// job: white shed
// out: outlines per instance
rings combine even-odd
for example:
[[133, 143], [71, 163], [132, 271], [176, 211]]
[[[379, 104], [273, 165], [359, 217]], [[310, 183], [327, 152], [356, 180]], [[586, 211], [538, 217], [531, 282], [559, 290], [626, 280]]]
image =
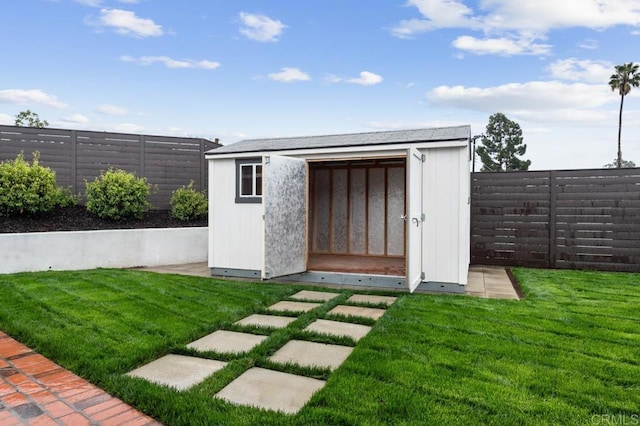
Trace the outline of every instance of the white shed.
[[338, 284], [453, 292], [463, 292], [467, 281], [469, 257], [470, 183], [470, 126], [319, 136], [246, 140], [206, 152], [209, 168], [209, 248], [208, 261], [212, 275], [218, 276], [301, 281]]

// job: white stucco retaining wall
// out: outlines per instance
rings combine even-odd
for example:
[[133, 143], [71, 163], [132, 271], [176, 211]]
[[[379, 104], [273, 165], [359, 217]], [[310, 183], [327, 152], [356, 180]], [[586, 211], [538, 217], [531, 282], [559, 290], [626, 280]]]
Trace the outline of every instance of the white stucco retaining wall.
[[191, 227], [189, 228], [171, 228], [54, 232], [9, 234], [0, 234], [0, 273], [30, 272], [52, 270], [78, 270], [102, 267], [115, 267], [156, 266], [174, 264], [207, 262], [208, 245], [207, 238], [208, 234], [207, 227]]

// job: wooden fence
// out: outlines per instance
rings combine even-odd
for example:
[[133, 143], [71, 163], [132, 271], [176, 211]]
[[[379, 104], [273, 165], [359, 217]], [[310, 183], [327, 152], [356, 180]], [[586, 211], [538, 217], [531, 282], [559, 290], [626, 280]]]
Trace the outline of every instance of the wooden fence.
[[69, 130], [43, 128], [45, 129], [9, 126], [0, 126], [0, 161], [15, 158], [20, 152], [24, 152], [25, 158], [30, 159], [34, 151], [40, 151], [40, 163], [53, 169], [56, 173], [58, 185], [71, 188], [74, 193], [85, 193], [85, 179], [91, 181], [109, 167], [119, 168], [134, 172], [138, 176], [147, 178], [148, 182], [157, 187], [158, 191], [151, 194], [149, 200], [155, 208], [168, 209], [172, 191], [193, 179], [196, 190], [207, 190], [207, 169], [203, 153], [221, 145], [205, 139]]
[[472, 173], [471, 232], [471, 263], [476, 264], [572, 269], [589, 269], [615, 271], [640, 272], [640, 168], [618, 169], [492, 173]]

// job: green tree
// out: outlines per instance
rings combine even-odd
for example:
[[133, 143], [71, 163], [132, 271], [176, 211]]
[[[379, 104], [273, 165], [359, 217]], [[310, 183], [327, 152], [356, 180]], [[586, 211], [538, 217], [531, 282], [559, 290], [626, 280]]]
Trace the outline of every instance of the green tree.
[[622, 168], [632, 168], [636, 167], [636, 163], [630, 160], [626, 160], [622, 159], [621, 164], [622, 165], [618, 166], [618, 160], [616, 157], [612, 162], [604, 165], [603, 167], [606, 168], [617, 168], [621, 167]]
[[18, 112], [15, 117], [15, 125], [23, 127], [24, 126], [28, 127], [41, 128], [47, 127], [50, 124], [45, 120], [41, 120], [38, 114], [29, 110]]
[[621, 97], [620, 103], [618, 137], [617, 168], [622, 168], [622, 163], [621, 139], [622, 117], [624, 101], [625, 96], [629, 94], [632, 87], [638, 87], [640, 84], [640, 80], [639, 65], [632, 62], [621, 65], [615, 66], [615, 73], [610, 77], [609, 84], [612, 91], [618, 91]]
[[527, 146], [523, 142], [522, 130], [517, 122], [510, 120], [502, 113], [494, 113], [490, 118], [486, 127], [486, 131], [481, 140], [481, 146], [477, 147], [477, 152], [483, 164], [482, 172], [493, 171], [529, 170], [528, 169], [532, 161], [518, 158], [526, 153]]

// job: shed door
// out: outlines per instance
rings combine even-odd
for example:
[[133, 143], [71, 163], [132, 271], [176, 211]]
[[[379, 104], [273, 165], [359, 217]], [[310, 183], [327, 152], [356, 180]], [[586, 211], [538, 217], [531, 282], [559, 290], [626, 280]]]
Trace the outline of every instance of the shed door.
[[423, 167], [424, 155], [414, 148], [409, 148], [407, 154], [407, 213], [406, 217], [407, 237], [407, 247], [406, 251], [407, 267], [407, 284], [410, 292], [413, 292], [421, 282], [423, 277], [422, 264], [422, 234], [424, 217], [422, 207], [422, 199]]
[[263, 259], [262, 278], [267, 279], [306, 271], [306, 179], [306, 164], [305, 160], [288, 157], [272, 155], [263, 156]]

